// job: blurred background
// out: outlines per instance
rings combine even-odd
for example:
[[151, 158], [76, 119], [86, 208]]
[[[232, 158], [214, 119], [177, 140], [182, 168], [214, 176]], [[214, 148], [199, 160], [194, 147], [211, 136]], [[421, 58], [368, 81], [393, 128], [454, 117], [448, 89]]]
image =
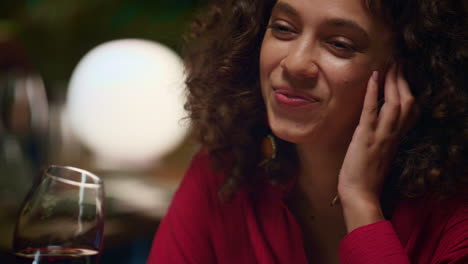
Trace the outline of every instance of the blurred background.
[[187, 121], [183, 119], [183, 70], [180, 57], [183, 33], [189, 30], [190, 21], [209, 1], [203, 0], [0, 0], [0, 209], [0, 263], [12, 263], [11, 244], [16, 219], [22, 202], [31, 186], [49, 164], [70, 165], [91, 171], [104, 179], [106, 194], [106, 214], [104, 248], [101, 263], [128, 264], [145, 263], [154, 233], [191, 158], [198, 147], [187, 138]]

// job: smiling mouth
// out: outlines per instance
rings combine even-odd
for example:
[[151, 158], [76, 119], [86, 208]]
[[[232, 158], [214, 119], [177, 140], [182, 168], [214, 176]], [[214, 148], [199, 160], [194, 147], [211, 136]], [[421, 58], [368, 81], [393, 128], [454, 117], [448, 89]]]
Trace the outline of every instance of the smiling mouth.
[[303, 100], [312, 101], [308, 99], [300, 96], [296, 96], [285, 93], [278, 92], [278, 93], [283, 95], [286, 96], [286, 97], [294, 100], [295, 99], [299, 100]]
[[296, 107], [309, 105], [318, 102], [318, 100], [309, 96], [304, 95], [278, 89], [273, 89], [276, 102], [280, 105], [288, 106], [292, 107]]
[[303, 106], [319, 102], [319, 99], [313, 96], [300, 91], [297, 91], [292, 88], [286, 87], [287, 88], [279, 87], [281, 88], [275, 87], [272, 88], [277, 103], [281, 105], [292, 106]]

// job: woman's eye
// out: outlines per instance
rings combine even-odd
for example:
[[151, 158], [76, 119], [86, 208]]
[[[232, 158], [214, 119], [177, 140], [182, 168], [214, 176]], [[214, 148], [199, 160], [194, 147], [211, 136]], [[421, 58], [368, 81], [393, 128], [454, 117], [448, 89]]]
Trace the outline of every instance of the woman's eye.
[[278, 23], [273, 23], [267, 26], [269, 27], [267, 28], [271, 29], [273, 34], [279, 38], [282, 39], [288, 38], [292, 36], [295, 32], [295, 31], [292, 27]]
[[293, 31], [288, 27], [280, 24], [272, 24], [267, 27], [270, 28], [274, 31], [280, 32], [284, 32], [288, 33]]
[[329, 44], [335, 49], [341, 51], [353, 52], [357, 50], [356, 49], [353, 45], [340, 41], [330, 41]]

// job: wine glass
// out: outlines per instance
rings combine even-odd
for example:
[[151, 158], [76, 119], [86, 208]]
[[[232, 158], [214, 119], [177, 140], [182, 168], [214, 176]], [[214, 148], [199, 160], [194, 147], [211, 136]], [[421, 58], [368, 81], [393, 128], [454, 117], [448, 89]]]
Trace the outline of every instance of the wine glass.
[[81, 169], [64, 166], [50, 166], [43, 174], [39, 181], [32, 189], [26, 198], [17, 220], [13, 243], [13, 248], [17, 264], [97, 264], [102, 246], [104, 223], [104, 197], [103, 182], [98, 176]]

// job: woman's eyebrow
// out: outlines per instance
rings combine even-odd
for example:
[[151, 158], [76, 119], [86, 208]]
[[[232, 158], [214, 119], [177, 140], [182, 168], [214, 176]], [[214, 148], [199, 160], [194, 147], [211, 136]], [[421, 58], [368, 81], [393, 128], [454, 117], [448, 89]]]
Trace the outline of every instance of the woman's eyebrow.
[[281, 2], [277, 2], [273, 8], [272, 15], [278, 13], [278, 12], [282, 12], [288, 15], [295, 17], [299, 17], [299, 14], [296, 9], [295, 9], [290, 5], [287, 3]]
[[331, 19], [327, 19], [324, 23], [324, 25], [329, 26], [336, 28], [340, 28], [352, 30], [356, 32], [362, 36], [364, 38], [368, 40], [369, 36], [365, 29], [364, 29], [359, 25], [355, 22], [351, 20], [339, 18], [329, 18]]
[[[355, 22], [351, 20], [342, 18], [329, 18], [324, 23], [325, 25], [330, 26], [337, 28], [351, 29], [357, 32], [361, 35], [366, 39], [370, 39], [368, 33], [359, 25]], [[272, 15], [277, 14], [279, 11], [293, 17], [300, 17], [299, 12], [289, 4], [284, 2], [279, 1], [274, 6], [272, 11]]]

